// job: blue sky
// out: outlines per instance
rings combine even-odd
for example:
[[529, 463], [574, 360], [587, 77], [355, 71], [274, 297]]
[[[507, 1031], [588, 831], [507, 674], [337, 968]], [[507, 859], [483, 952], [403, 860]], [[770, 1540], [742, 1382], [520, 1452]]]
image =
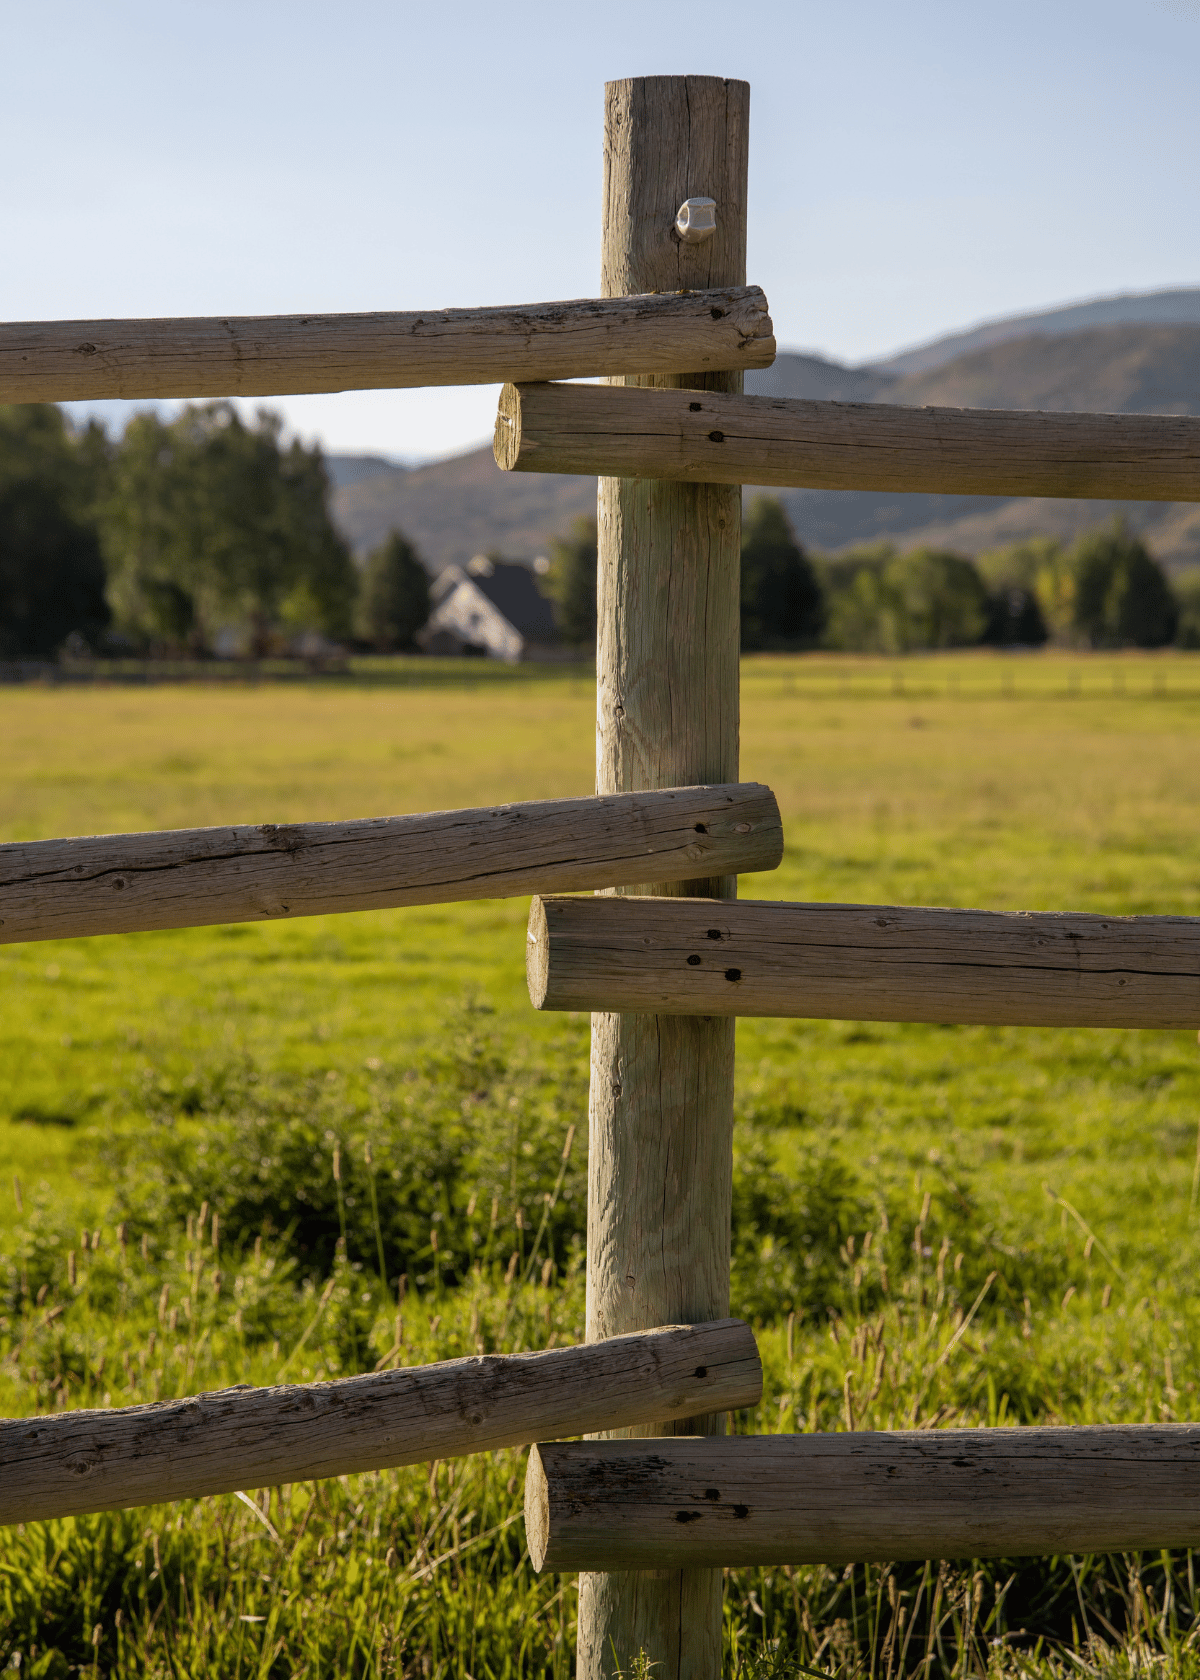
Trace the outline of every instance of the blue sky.
[[[843, 0], [840, 5], [606, 0], [604, 5], [308, 3], [304, 0], [130, 0], [15, 7], [5, 6], [0, 313], [10, 319], [443, 307], [588, 295], [598, 287], [602, 83], [615, 75], [690, 72], [742, 76], [752, 83], [749, 277], [767, 290], [780, 343], [858, 362], [996, 315], [1117, 291], [1199, 284], [1200, 0], [1005, 0], [1004, 4]], [[306, 438], [408, 457], [447, 453], [490, 435], [494, 389], [294, 397], [275, 404]]]

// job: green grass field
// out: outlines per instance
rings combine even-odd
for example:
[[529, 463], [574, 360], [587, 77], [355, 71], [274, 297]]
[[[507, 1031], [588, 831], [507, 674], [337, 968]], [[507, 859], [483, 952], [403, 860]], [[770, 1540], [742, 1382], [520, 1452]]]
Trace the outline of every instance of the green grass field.
[[[583, 1129], [536, 1248], [533, 1239], [569, 1126], [586, 1118], [587, 1020], [533, 1014], [524, 995], [524, 900], [1, 948], [0, 1411], [131, 1402], [235, 1382], [318, 1377], [582, 1333]], [[1129, 1421], [1196, 1417], [1200, 1053], [1193, 1035], [749, 1021], [739, 1024], [734, 1304], [759, 1326], [767, 1393], [744, 1431], [950, 1423]], [[742, 897], [1200, 914], [1200, 659], [970, 656], [904, 660], [755, 659], [743, 667], [742, 773], [777, 790], [789, 844], [780, 870], [741, 881]], [[523, 1552], [520, 1454], [10, 1530], [0, 1557], [0, 1660], [28, 1675], [568, 1675], [573, 1661], [574, 1582], [533, 1576]], [[400, 663], [313, 685], [3, 689], [0, 838], [380, 814], [590, 791], [594, 692], [581, 673], [435, 672]], [[1190, 1555], [961, 1566], [747, 1571], [726, 1578], [729, 1674], [1060, 1673], [1194, 1672], [1200, 1612]]]

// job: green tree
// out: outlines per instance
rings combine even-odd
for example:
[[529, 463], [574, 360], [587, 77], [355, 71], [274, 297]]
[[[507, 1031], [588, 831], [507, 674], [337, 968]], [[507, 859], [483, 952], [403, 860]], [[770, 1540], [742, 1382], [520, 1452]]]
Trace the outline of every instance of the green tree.
[[895, 651], [919, 648], [943, 648], [972, 645], [980, 641], [988, 622], [988, 596], [982, 580], [971, 559], [950, 552], [920, 547], [896, 558], [885, 569], [882, 580], [894, 601], [892, 637]]
[[94, 643], [108, 624], [104, 566], [93, 511], [108, 464], [104, 435], [98, 427], [79, 435], [69, 430], [60, 411], [49, 404], [0, 407], [0, 656], [51, 658], [70, 634]]
[[[1056, 537], [1033, 537], [978, 556], [977, 566], [992, 596], [991, 620], [984, 639], [995, 642], [1004, 640], [1034, 643], [1050, 639], [1065, 642], [1072, 640], [1075, 592], [1075, 575], [1064, 544]], [[1019, 594], [1028, 598], [1019, 604], [1012, 598]], [[1007, 613], [1003, 612], [1003, 596], [1008, 595]], [[1040, 619], [1042, 635], [1035, 634]]]
[[409, 650], [414, 646], [414, 638], [428, 620], [431, 608], [429, 577], [414, 547], [399, 531], [392, 530], [385, 542], [368, 557], [363, 576], [358, 608], [358, 628], [364, 639], [371, 640], [380, 651]]
[[119, 627], [139, 643], [166, 643], [173, 647], [190, 646], [199, 652], [201, 601], [214, 595], [195, 555], [195, 543], [189, 531], [185, 494], [186, 469], [171, 429], [153, 412], [139, 413], [128, 423], [114, 466], [112, 489], [103, 516], [104, 547], [109, 567], [109, 596]]
[[35, 480], [53, 490], [67, 515], [83, 524], [93, 523], [110, 475], [112, 450], [103, 428], [93, 421], [80, 432], [72, 428], [56, 405], [47, 404], [0, 405], [0, 490], [15, 483]]
[[811, 647], [817, 645], [826, 622], [826, 603], [818, 575], [794, 534], [782, 504], [776, 498], [760, 495], [751, 502], [744, 519], [741, 556], [741, 645], [746, 650]]
[[1056, 558], [1062, 554], [1061, 545], [1051, 539], [1036, 539], [1029, 542], [1018, 543], [979, 556], [976, 565], [989, 593], [988, 620], [983, 640], [994, 645], [1043, 645], [1049, 634], [1038, 591], [1039, 574], [1045, 569], [1049, 549]]
[[582, 517], [575, 521], [568, 536], [554, 540], [551, 545], [551, 564], [545, 580], [545, 590], [555, 604], [555, 615], [564, 640], [571, 645], [595, 647], [597, 631], [597, 566], [598, 540], [596, 520]]
[[899, 631], [903, 620], [902, 603], [885, 579], [882, 568], [861, 564], [848, 577], [839, 569], [830, 592], [830, 606], [827, 645], [840, 651], [879, 652], [895, 651], [904, 644]]
[[248, 428], [229, 402], [190, 406], [168, 424], [153, 414], [138, 415], [129, 425], [117, 457], [103, 525], [110, 568], [110, 597], [122, 627], [141, 640], [204, 649], [222, 621], [248, 625], [255, 653], [264, 653], [277, 630], [311, 628], [339, 637], [348, 633], [358, 579], [347, 546], [332, 525], [327, 508], [328, 485], [319, 449], [280, 443], [281, 421], [264, 410]]
[[1078, 538], [1070, 553], [1075, 583], [1073, 622], [1076, 630], [1095, 648], [1133, 646], [1149, 648], [1166, 645], [1174, 639], [1179, 618], [1178, 606], [1166, 574], [1141, 541], [1132, 535], [1119, 517], [1108, 529]]
[[893, 589], [883, 580], [888, 567], [898, 556], [898, 548], [889, 541], [861, 544], [819, 562], [819, 573], [828, 606], [828, 619], [823, 645], [840, 651], [888, 652], [901, 645], [897, 634], [902, 607]]

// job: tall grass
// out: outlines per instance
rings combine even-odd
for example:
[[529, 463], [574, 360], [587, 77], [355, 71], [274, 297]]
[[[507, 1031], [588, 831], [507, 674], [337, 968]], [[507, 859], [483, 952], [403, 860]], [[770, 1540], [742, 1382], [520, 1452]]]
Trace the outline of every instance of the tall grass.
[[[27, 1191], [5, 1246], [3, 1403], [9, 1412], [130, 1404], [243, 1382], [310, 1380], [480, 1350], [510, 1351], [580, 1338], [583, 1317], [580, 1183], [569, 1136], [523, 1138], [512, 1117], [529, 1112], [532, 1076], [510, 1068], [475, 1020], [458, 1038], [460, 1078], [379, 1078], [363, 1108], [349, 1115], [327, 1088], [213, 1077], [202, 1117], [164, 1111], [162, 1082], [147, 1081], [141, 1152], [118, 1176], [112, 1223], [75, 1231]], [[772, 1170], [761, 1143], [772, 1128], [759, 1108], [738, 1127], [736, 1307], [756, 1318], [766, 1375], [763, 1405], [734, 1419], [740, 1432], [1176, 1418], [1190, 1414], [1200, 1317], [1189, 1286], [1197, 1257], [1185, 1180], [1169, 1208], [1179, 1264], [1166, 1276], [1128, 1238], [1113, 1252], [1072, 1205], [1045, 1195], [1045, 1216], [998, 1233], [985, 1227], [968, 1183], [944, 1178], [924, 1190], [824, 1148], [798, 1177]], [[0, 1560], [0, 1656], [30, 1673], [564, 1675], [570, 1673], [576, 1603], [572, 1581], [532, 1575], [519, 1519], [523, 1455], [503, 1452], [461, 1462], [18, 1528]], [[1189, 1663], [1200, 1623], [1190, 1556], [736, 1571], [726, 1577], [726, 1642], [730, 1674], [926, 1674], [1117, 1672]], [[405, 1245], [410, 1201], [397, 1210], [365, 1183], [392, 1184], [379, 1165], [455, 1091], [472, 1088], [472, 1176], [429, 1181], [427, 1241]], [[248, 1203], [237, 1158], [239, 1129], [252, 1154], [269, 1134], [302, 1146], [258, 1156], [260, 1199]], [[207, 1136], [229, 1172], [196, 1183], [195, 1163]], [[786, 1315], [765, 1310], [763, 1269], [791, 1303]]]

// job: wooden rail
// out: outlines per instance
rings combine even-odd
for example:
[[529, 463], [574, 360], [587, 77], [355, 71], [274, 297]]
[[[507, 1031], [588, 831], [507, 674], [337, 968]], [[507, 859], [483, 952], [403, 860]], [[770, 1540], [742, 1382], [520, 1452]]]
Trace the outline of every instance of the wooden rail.
[[712, 1409], [754, 1406], [762, 1394], [762, 1372], [752, 1332], [743, 1322], [731, 1319], [716, 1324], [668, 1326], [595, 1344], [514, 1355], [473, 1357], [323, 1383], [255, 1389], [237, 1388], [126, 1409], [61, 1412], [0, 1422], [0, 1525], [209, 1495], [299, 1480], [327, 1477], [525, 1444], [543, 1435], [572, 1435]]
[[512, 307], [356, 314], [8, 323], [0, 325], [0, 402], [18, 403], [117, 398], [257, 396], [367, 389], [557, 379], [669, 369], [679, 371], [770, 366], [776, 351], [766, 298], [758, 287], [735, 286], [710, 290], [579, 300]]
[[791, 1016], [945, 1023], [1200, 1029], [1200, 918], [1008, 912], [904, 907], [605, 896], [534, 898], [529, 923], [526, 964], [531, 999], [536, 1008], [714, 1016]]
[[908, 407], [585, 385], [507, 385], [501, 395], [494, 439], [495, 460], [506, 471], [630, 476], [653, 480], [973, 495], [1183, 501], [1200, 501], [1200, 417], [1092, 414]]
[[538, 1445], [530, 1452], [525, 1489], [526, 1536], [535, 1570], [630, 1570], [966, 1558], [1009, 1557], [1187, 1547], [1200, 1543], [1200, 1423], [1154, 1425], [1013, 1428], [584, 1442]]
[[635, 882], [652, 871], [656, 880], [683, 879], [701, 868], [715, 872], [774, 868], [782, 857], [782, 829], [776, 800], [768, 788], [749, 783], [512, 804], [505, 806], [342, 822], [230, 827], [11, 843], [0, 846], [0, 943], [227, 923], [471, 899], [517, 896], [549, 886], [584, 890]]

